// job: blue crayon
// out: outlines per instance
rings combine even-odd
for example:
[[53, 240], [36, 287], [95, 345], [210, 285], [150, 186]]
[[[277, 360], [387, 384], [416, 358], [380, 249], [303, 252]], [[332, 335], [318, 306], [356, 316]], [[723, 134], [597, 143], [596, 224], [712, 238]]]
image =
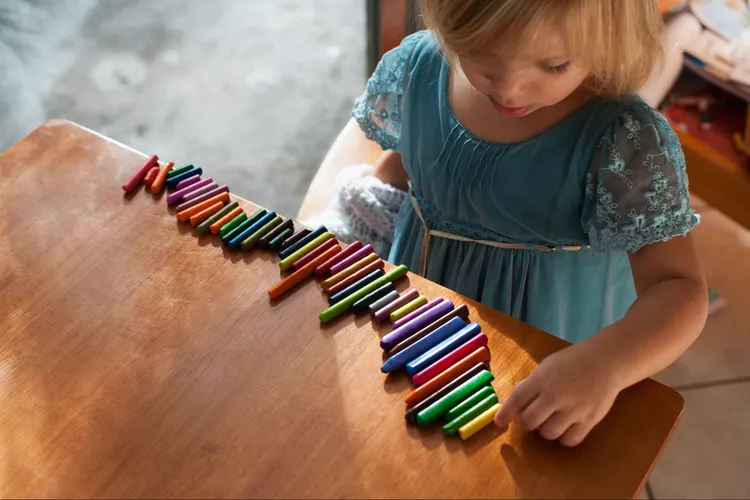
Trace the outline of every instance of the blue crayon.
[[176, 185], [181, 181], [189, 177], [196, 175], [201, 175], [203, 171], [201, 167], [195, 167], [191, 169], [167, 179], [166, 184], [167, 188], [171, 189], [175, 189]]
[[239, 234], [249, 227], [254, 224], [267, 213], [267, 209], [259, 209], [256, 213], [251, 216], [221, 238], [224, 243], [227, 244], [232, 240]]
[[481, 328], [479, 324], [475, 323], [471, 323], [450, 337], [417, 358], [410, 361], [406, 364], [406, 370], [410, 377], [425, 368], [441, 357], [457, 348], [481, 332]]
[[279, 254], [279, 258], [282, 260], [286, 258], [319, 236], [328, 231], [325, 226], [320, 226], [312, 232], [302, 238], [294, 244], [283, 250]]
[[388, 373], [404, 367], [410, 361], [418, 357], [453, 335], [465, 326], [464, 320], [456, 316], [429, 334], [418, 341], [395, 354], [386, 360], [380, 370], [384, 373]]
[[333, 305], [347, 297], [368, 284], [385, 275], [385, 271], [382, 269], [377, 269], [336, 294], [329, 296], [328, 300], [330, 305]]
[[241, 248], [241, 243], [247, 238], [264, 226], [266, 224], [276, 217], [276, 213], [272, 211], [262, 216], [258, 221], [248, 226], [233, 238], [229, 240], [228, 246], [232, 249], [237, 250]]

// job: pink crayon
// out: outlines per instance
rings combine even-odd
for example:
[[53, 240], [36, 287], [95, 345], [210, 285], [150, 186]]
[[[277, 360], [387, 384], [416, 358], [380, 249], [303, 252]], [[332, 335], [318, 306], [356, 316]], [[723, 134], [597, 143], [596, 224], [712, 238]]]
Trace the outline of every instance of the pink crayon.
[[194, 206], [207, 200], [217, 195], [225, 192], [229, 192], [228, 185], [224, 185], [220, 187], [215, 187], [198, 197], [192, 199], [188, 201], [184, 201], [177, 207], [177, 211], [180, 212]]
[[199, 175], [195, 175], [184, 179], [178, 183], [177, 184], [175, 188], [178, 191], [185, 187], [186, 187], [200, 181], [201, 180], [201, 176]]
[[330, 268], [330, 274], [333, 275], [337, 274], [351, 265], [357, 262], [365, 257], [370, 254], [374, 252], [374, 247], [370, 244], [368, 244], [350, 256], [338, 263], [334, 265]]

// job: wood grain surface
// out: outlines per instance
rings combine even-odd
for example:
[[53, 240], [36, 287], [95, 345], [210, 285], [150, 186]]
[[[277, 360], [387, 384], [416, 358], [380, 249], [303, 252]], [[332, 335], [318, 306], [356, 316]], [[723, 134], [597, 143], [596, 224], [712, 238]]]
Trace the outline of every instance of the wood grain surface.
[[[425, 431], [405, 425], [404, 399], [411, 386], [404, 375], [382, 376], [379, 338], [388, 331], [373, 324], [367, 316], [345, 316], [325, 327], [316, 320], [327, 301], [312, 281], [278, 303], [270, 303], [266, 291], [281, 278], [275, 255], [264, 251], [229, 252], [215, 235], [198, 235], [189, 224], [179, 223], [161, 195], [155, 197], [141, 189], [125, 197], [120, 187], [141, 164], [145, 156], [71, 123], [52, 119], [0, 156], [0, 417], [0, 497], [631, 497], [637, 494], [681, 414], [683, 401], [675, 391], [648, 379], [621, 394], [610, 413], [581, 446], [569, 450], [512, 424], [506, 431], [488, 427], [467, 442], [443, 436], [439, 426]], [[529, 374], [544, 357], [566, 345], [562, 341], [410, 274], [398, 287], [414, 286], [431, 298], [441, 296], [470, 306], [472, 319], [489, 335], [495, 388], [502, 401], [516, 383]]]

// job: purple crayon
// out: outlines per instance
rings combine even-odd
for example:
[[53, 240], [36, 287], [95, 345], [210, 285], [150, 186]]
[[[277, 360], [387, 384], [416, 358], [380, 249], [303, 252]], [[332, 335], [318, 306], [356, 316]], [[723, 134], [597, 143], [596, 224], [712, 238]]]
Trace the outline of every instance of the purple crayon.
[[445, 300], [423, 314], [400, 327], [394, 330], [389, 334], [382, 338], [380, 343], [382, 350], [389, 351], [397, 344], [433, 322], [454, 309], [453, 301]]
[[368, 244], [347, 258], [338, 263], [331, 267], [330, 272], [332, 276], [336, 274], [345, 269], [351, 265], [359, 261], [368, 255], [374, 252], [374, 247], [370, 244]]
[[445, 300], [442, 298], [437, 298], [427, 303], [398, 320], [392, 323], [392, 328], [395, 329], [400, 327], [417, 317], [421, 315], [436, 306]]
[[184, 202], [177, 206], [177, 211], [180, 212], [191, 207], [209, 199], [217, 195], [225, 192], [229, 192], [228, 185], [222, 185], [224, 186], [214, 188], [206, 192], [200, 196]]
[[172, 193], [167, 196], [167, 202], [169, 205], [178, 203], [182, 200], [183, 196], [188, 193], [212, 183], [213, 181], [211, 177], [204, 179], [197, 182]]
[[412, 288], [402, 294], [401, 296], [374, 313], [374, 317], [376, 321], [381, 323], [390, 317], [390, 313], [403, 306], [415, 299], [419, 296], [419, 292], [416, 289]]
[[190, 192], [183, 196], [182, 202], [187, 202], [199, 197], [208, 192], [218, 187], [218, 183], [213, 182], [212, 183], [204, 186], [199, 189]]
[[177, 183], [175, 189], [178, 191], [185, 187], [186, 187], [200, 181], [202, 176], [198, 175], [194, 175], [194, 176], [189, 177]]

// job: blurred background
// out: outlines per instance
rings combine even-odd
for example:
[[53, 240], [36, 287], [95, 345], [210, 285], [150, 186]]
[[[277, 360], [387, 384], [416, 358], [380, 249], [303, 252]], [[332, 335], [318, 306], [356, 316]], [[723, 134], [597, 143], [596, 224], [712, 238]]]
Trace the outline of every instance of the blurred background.
[[[420, 26], [411, 0], [0, 0], [0, 152], [48, 118], [65, 117], [135, 148], [181, 164], [189, 162], [204, 166], [238, 195], [287, 215], [294, 215], [325, 154], [349, 118], [354, 99], [363, 91], [367, 75], [382, 53]], [[654, 378], [680, 392], [686, 400], [685, 414], [641, 494], [643, 498], [750, 498], [750, 300], [746, 291], [750, 276], [750, 137], [750, 8], [741, 0], [659, 0], [666, 23], [670, 55], [642, 95], [661, 110], [678, 133], [686, 155], [694, 208], [703, 219], [693, 234], [711, 287], [711, 313], [704, 334], [676, 363]]]
[[212, 173], [241, 196], [288, 215], [294, 215], [310, 181], [327, 150], [349, 118], [354, 98], [363, 91], [366, 77], [366, 3], [349, 0], [0, 0], [0, 152], [18, 140], [49, 117], [65, 117], [135, 148], [179, 164], [188, 162], [209, 167]]

